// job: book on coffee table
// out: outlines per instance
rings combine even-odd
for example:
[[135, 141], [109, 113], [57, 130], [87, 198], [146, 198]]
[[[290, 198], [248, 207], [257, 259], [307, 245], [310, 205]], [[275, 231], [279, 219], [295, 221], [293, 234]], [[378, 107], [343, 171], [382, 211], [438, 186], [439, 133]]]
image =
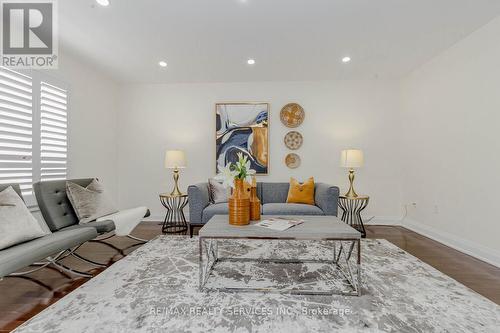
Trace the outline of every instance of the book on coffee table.
[[303, 223], [305, 221], [301, 219], [294, 219], [278, 217], [276, 218], [269, 218], [261, 221], [255, 224], [257, 226], [274, 230], [279, 231], [283, 231], [295, 226]]

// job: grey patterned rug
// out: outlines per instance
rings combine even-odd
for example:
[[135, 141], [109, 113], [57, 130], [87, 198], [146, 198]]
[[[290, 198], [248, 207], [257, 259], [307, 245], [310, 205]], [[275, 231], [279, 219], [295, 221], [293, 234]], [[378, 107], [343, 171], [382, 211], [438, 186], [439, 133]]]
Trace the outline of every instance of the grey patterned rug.
[[[384, 240], [362, 240], [363, 296], [309, 296], [251, 293], [198, 292], [198, 238], [170, 237], [160, 236], [132, 253], [18, 328], [17, 332], [276, 332], [380, 332], [500, 332], [500, 307], [395, 246]], [[247, 263], [220, 267], [211, 278], [211, 283], [299, 285], [312, 286], [318, 279], [324, 281], [313, 287], [325, 287], [334, 272], [318, 264], [297, 264], [283, 265]], [[219, 245], [220, 250], [236, 256], [255, 257], [270, 256], [312, 258], [322, 258], [331, 253], [330, 243], [263, 241], [240, 242], [229, 241]]]

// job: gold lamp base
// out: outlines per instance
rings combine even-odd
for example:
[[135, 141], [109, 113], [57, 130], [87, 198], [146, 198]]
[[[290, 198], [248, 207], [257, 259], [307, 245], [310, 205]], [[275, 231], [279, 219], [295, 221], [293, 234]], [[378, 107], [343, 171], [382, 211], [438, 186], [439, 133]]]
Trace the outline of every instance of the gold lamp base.
[[349, 172], [349, 176], [350, 186], [348, 191], [345, 195], [345, 196], [350, 198], [354, 198], [358, 197], [358, 195], [355, 191], [353, 185], [355, 177], [354, 169], [350, 169]]
[[175, 168], [173, 172], [174, 185], [174, 189], [173, 190], [170, 194], [172, 196], [180, 196], [184, 194], [180, 191], [178, 184], [179, 176], [179, 169], [177, 168]]

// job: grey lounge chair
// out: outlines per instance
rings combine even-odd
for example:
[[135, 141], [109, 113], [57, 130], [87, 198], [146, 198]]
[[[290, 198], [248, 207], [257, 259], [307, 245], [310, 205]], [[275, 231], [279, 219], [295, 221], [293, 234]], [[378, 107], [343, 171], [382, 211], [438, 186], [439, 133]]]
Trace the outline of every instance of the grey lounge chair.
[[[74, 229], [58, 230], [46, 236], [29, 241], [9, 247], [0, 251], [0, 279], [7, 276], [22, 276], [33, 272], [45, 267], [50, 266], [54, 267], [61, 271], [84, 277], [91, 277], [92, 275], [88, 273], [75, 270], [63, 264], [61, 260], [71, 255], [84, 243], [95, 238], [98, 234], [95, 228], [89, 227]], [[1, 184], [0, 191], [10, 186], [22, 197], [19, 185], [15, 184]], [[16, 271], [28, 266], [34, 266], [21, 273]]]
[[[93, 227], [99, 235], [105, 234], [113, 231], [115, 228], [114, 222], [109, 220], [97, 222], [91, 222], [84, 225], [79, 225], [77, 216], [66, 194], [66, 180], [48, 181], [34, 183], [33, 186], [38, 205], [43, 216], [48, 226], [51, 231], [68, 230], [77, 229], [87, 227]], [[85, 187], [89, 185], [92, 179], [74, 179], [69, 181]]]
[[[117, 250], [120, 254], [124, 255], [123, 250], [118, 248], [111, 244], [102, 241], [114, 236], [115, 225], [113, 221], [109, 220], [101, 221], [95, 221], [81, 225], [66, 193], [66, 180], [58, 180], [56, 181], [48, 181], [38, 182], [33, 185], [36, 198], [42, 215], [51, 231], [58, 231], [71, 230], [92, 227], [97, 231], [99, 237], [94, 240]], [[68, 180], [81, 186], [86, 187], [92, 182], [93, 178], [86, 179], [74, 179]], [[100, 264], [85, 258], [76, 253], [73, 255], [80, 259], [94, 265], [101, 266], [107, 266], [104, 264]], [[144, 244], [147, 240], [130, 235], [126, 236], [139, 242], [133, 246]], [[149, 209], [144, 217], [150, 216]]]

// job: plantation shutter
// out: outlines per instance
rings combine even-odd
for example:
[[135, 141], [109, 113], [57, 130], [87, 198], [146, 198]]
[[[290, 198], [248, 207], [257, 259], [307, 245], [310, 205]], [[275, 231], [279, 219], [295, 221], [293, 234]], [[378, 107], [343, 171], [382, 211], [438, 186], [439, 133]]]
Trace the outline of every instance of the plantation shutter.
[[32, 182], [67, 179], [68, 129], [68, 92], [62, 83], [40, 72], [34, 71], [20, 73], [0, 66], [0, 184], [15, 183], [20, 185], [24, 198], [29, 206], [37, 204], [33, 195]]
[[5, 68], [0, 67], [0, 184], [11, 183], [19, 183], [24, 196], [32, 193], [33, 171], [33, 86], [32, 78]]
[[40, 176], [42, 181], [66, 179], [67, 173], [67, 91], [58, 87], [42, 81], [40, 84], [40, 138], [41, 172]]

